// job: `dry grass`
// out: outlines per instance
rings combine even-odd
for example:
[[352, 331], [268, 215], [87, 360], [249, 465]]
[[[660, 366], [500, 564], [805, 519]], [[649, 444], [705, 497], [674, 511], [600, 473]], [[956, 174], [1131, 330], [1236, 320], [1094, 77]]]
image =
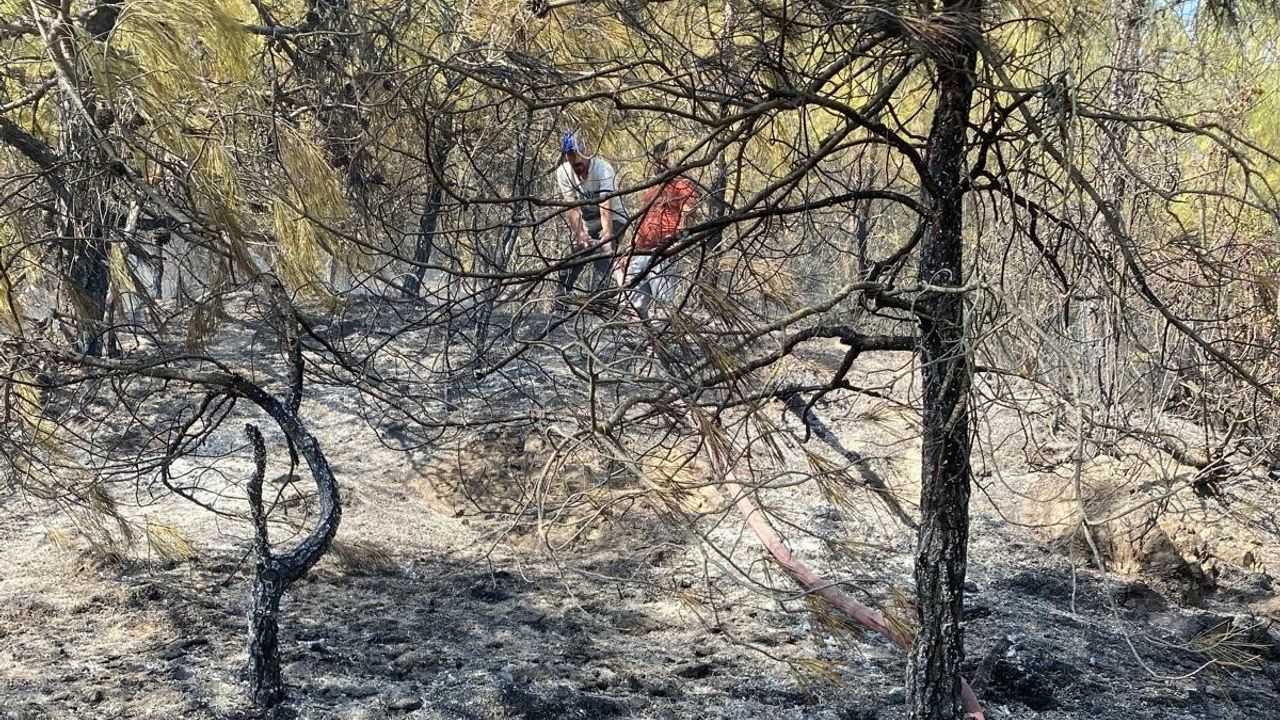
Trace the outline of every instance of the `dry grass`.
[[1191, 646], [1211, 659], [1216, 667], [1245, 670], [1257, 670], [1261, 668], [1261, 661], [1267, 649], [1265, 645], [1249, 640], [1256, 627], [1236, 627], [1228, 620], [1217, 626], [1203, 631], [1190, 639]]
[[401, 569], [391, 552], [379, 543], [367, 541], [341, 541], [335, 538], [330, 547], [329, 556], [336, 560], [343, 569], [354, 575], [385, 575], [398, 573]]
[[196, 554], [186, 537], [175, 527], [148, 518], [146, 524], [145, 538], [149, 556], [158, 559], [166, 564], [190, 560], [194, 558]]

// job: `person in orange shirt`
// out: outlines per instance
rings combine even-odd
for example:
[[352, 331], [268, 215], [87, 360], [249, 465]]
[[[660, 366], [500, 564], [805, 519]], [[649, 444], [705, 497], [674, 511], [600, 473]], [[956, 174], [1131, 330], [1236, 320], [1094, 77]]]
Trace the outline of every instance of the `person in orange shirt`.
[[[674, 258], [669, 255], [670, 247], [687, 228], [692, 209], [698, 200], [698, 195], [691, 182], [678, 174], [653, 186], [645, 193], [632, 242], [627, 252], [620, 257], [615, 268], [617, 280], [630, 307], [639, 318], [649, 318], [656, 302], [670, 302], [674, 295], [674, 280], [671, 271]], [[653, 147], [649, 153], [652, 173], [655, 179], [670, 172], [671, 143], [664, 140]]]

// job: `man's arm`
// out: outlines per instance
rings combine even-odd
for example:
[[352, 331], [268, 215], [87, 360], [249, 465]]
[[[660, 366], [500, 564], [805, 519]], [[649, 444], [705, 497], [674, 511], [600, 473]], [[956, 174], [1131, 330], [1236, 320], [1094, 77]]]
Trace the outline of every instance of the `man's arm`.
[[556, 178], [563, 200], [570, 204], [565, 213], [565, 220], [576, 244], [585, 247], [589, 242], [589, 237], [586, 231], [580, 208], [576, 205], [577, 199], [572, 187], [571, 180], [566, 176], [564, 164], [556, 171]]
[[[599, 205], [602, 228], [601, 233], [601, 245], [608, 245], [613, 240], [613, 222], [612, 197], [600, 201]], [[615, 173], [611, 165], [601, 158], [599, 165], [601, 174], [599, 178], [599, 189], [601, 194], [609, 195], [616, 191]]]
[[602, 225], [601, 236], [601, 245], [605, 245], [612, 241], [613, 237], [613, 214], [610, 201], [600, 202], [600, 216]]
[[[586, 247], [590, 242], [590, 237], [586, 230], [580, 207], [572, 206], [567, 209], [565, 214], [566, 220], [573, 238], [579, 246]], [[572, 194], [568, 194], [564, 196], [564, 200], [569, 203], [573, 203], [577, 202], [576, 196]]]

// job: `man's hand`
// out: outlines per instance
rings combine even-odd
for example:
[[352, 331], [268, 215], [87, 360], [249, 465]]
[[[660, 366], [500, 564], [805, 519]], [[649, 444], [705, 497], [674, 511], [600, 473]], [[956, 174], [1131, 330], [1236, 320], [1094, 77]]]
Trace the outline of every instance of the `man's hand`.
[[581, 249], [586, 249], [590, 247], [591, 243], [591, 239], [589, 233], [584, 230], [577, 233], [575, 240], [576, 245]]
[[620, 287], [624, 287], [626, 280], [626, 274], [630, 259], [627, 255], [623, 255], [615, 258], [611, 266], [611, 274], [616, 284]]

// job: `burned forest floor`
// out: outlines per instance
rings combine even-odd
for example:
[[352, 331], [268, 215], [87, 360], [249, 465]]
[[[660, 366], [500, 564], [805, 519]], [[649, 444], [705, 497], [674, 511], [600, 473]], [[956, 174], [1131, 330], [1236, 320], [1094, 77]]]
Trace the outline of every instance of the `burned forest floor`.
[[[881, 637], [857, 630], [798, 591], [767, 556], [730, 505], [707, 494], [696, 511], [677, 512], [622, 476], [599, 482], [612, 499], [582, 513], [546, 505], [524, 489], [546, 481], [546, 445], [528, 430], [470, 426], [406, 448], [391, 421], [370, 417], [348, 389], [311, 384], [300, 412], [329, 457], [344, 492], [344, 519], [333, 551], [286, 595], [281, 621], [287, 700], [270, 717], [329, 719], [401, 717], [444, 720], [665, 718], [898, 720], [905, 717], [904, 656]], [[1178, 489], [1191, 471], [1147, 449], [1094, 457], [1084, 474], [1127, 498], [1161, 486], [1161, 552], [1112, 553], [1116, 571], [1103, 574], [1071, 538], [1069, 511], [1055, 533], [1048, 489], [1068, 487], [1070, 437], [1029, 435], [1029, 421], [1014, 392], [1012, 401], [980, 405], [966, 619], [967, 673], [990, 718], [1125, 720], [1275, 718], [1280, 702], [1280, 612], [1275, 490], [1264, 476], [1242, 478], [1217, 498], [1199, 499]], [[251, 414], [241, 410], [208, 440], [205, 483], [223, 516], [175, 497], [114, 489], [133, 540], [106, 547], [84, 529], [10, 488], [0, 501], [0, 718], [250, 718], [243, 679], [251, 556], [241, 488], [250, 464], [240, 427]], [[902, 617], [910, 612], [914, 534], [872, 494], [856, 487], [836, 498], [804, 481], [763, 483], [757, 496], [796, 555], [867, 603]], [[912, 358], [894, 353], [858, 360], [854, 385], [883, 387], [874, 396], [835, 392], [813, 408], [839, 447], [810, 435], [777, 403], [764, 411], [795, 443], [782, 445], [781, 468], [803, 468], [802, 449], [883, 479], [912, 514], [920, 461], [910, 405]], [[273, 539], [285, 545], [308, 520], [308, 479], [291, 478], [277, 451], [270, 475], [279, 498]], [[522, 392], [471, 388], [474, 402], [518, 404], [541, 387], [569, 387], [573, 378], [539, 375], [552, 361], [531, 356]], [[546, 424], [581, 408], [578, 395], [549, 391], [536, 400]], [[839, 358], [840, 348], [817, 345], [791, 373], [819, 372]], [[591, 470], [557, 465], [557, 478]], [[523, 383], [515, 365], [502, 382]]]

